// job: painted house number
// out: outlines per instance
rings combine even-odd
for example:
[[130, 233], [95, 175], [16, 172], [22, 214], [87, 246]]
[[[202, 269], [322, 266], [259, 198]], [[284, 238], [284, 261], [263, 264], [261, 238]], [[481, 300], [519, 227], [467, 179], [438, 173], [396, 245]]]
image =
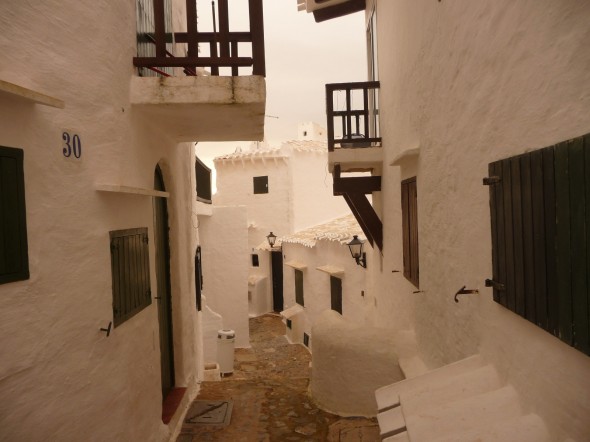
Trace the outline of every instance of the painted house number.
[[75, 134], [70, 134], [70, 132], [64, 131], [62, 134], [63, 143], [63, 147], [62, 152], [65, 157], [69, 157], [73, 154], [75, 158], [80, 159], [82, 152], [82, 148], [81, 141], [79, 135]]

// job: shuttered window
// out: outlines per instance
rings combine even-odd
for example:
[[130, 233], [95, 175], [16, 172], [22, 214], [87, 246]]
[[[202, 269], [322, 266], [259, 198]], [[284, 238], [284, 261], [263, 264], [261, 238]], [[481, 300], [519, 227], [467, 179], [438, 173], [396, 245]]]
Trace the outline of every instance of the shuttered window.
[[339, 278], [330, 275], [331, 295], [331, 309], [336, 311], [342, 315], [342, 280]]
[[303, 272], [300, 270], [294, 269], [295, 275], [295, 288], [296, 302], [302, 306], [304, 306], [304, 302], [303, 279]]
[[150, 276], [149, 269], [148, 238], [147, 228], [136, 228], [110, 232], [113, 306], [114, 327], [118, 326], [151, 304]]
[[419, 287], [419, 264], [418, 241], [418, 225], [417, 202], [417, 194], [416, 177], [402, 181], [401, 190], [402, 214], [403, 252], [403, 260], [404, 276], [417, 287]]
[[585, 353], [590, 354], [589, 308], [590, 240], [590, 134], [582, 137], [521, 155], [494, 162], [489, 165], [489, 177], [484, 182], [490, 185], [493, 279], [486, 282], [494, 288], [494, 300], [509, 309]]
[[24, 178], [23, 160], [24, 154], [22, 149], [4, 147], [0, 146], [0, 284], [28, 279], [29, 275], [26, 217]]
[[268, 176], [260, 176], [258, 177], [254, 177], [253, 180], [253, 186], [254, 194], [264, 194], [269, 193], [268, 180]]

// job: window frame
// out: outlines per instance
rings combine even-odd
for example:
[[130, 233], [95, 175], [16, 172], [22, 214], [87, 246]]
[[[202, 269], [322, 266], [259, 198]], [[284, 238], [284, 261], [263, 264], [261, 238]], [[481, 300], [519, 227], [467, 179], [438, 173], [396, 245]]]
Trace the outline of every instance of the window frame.
[[417, 194], [417, 177], [415, 176], [401, 181], [402, 230], [403, 246], [403, 273], [405, 278], [419, 289], [419, 248]]
[[334, 276], [330, 274], [330, 285], [331, 305], [331, 309], [338, 312], [338, 313], [343, 314], [343, 298], [342, 283], [342, 279]]

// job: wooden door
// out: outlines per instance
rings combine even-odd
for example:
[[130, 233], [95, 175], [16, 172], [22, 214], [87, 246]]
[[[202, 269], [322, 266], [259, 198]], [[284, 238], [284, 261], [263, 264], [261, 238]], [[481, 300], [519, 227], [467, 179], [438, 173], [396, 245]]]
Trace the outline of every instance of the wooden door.
[[[154, 201], [154, 229], [156, 260], [157, 293], [161, 362], [162, 395], [164, 400], [175, 384], [174, 373], [173, 334], [171, 294], [170, 271], [169, 232], [167, 206], [166, 198], [156, 197]], [[155, 173], [155, 190], [166, 191], [161, 171], [157, 166]]]
[[273, 309], [275, 312], [279, 312], [283, 310], [283, 266], [282, 251], [271, 251], [272, 277], [273, 299]]

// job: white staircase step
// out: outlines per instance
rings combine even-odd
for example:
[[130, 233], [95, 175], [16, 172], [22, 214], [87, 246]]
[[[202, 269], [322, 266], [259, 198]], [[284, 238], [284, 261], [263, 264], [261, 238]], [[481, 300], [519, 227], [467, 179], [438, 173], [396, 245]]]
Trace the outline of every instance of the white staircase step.
[[410, 442], [410, 440], [407, 432], [405, 430], [404, 432], [382, 439], [382, 442]]
[[484, 365], [485, 363], [479, 354], [464, 359], [428, 372], [422, 375], [410, 379], [406, 379], [393, 384], [382, 387], [376, 390], [375, 394], [378, 410], [383, 410], [399, 403], [399, 396], [406, 393], [409, 394], [416, 389], [421, 390], [428, 390], [431, 386], [435, 386], [442, 380], [455, 376], [459, 376]]
[[419, 356], [413, 356], [406, 358], [399, 358], [398, 361], [400, 368], [404, 374], [405, 378], [412, 378], [423, 375], [429, 371], [427, 367]]
[[428, 388], [424, 389], [417, 389], [410, 394], [406, 393], [401, 394], [400, 398], [403, 409], [403, 413], [406, 418], [410, 416], [441, 405], [498, 389], [502, 386], [501, 381], [494, 367], [490, 365], [486, 365], [461, 375], [449, 377], [445, 379], [441, 379], [439, 383]]
[[378, 414], [377, 418], [380, 430], [381, 438], [391, 434], [398, 433], [405, 431], [405, 420], [401, 410], [400, 406], [385, 411]]
[[516, 392], [512, 386], [506, 386], [496, 390], [464, 399], [442, 404], [434, 408], [429, 408], [412, 416], [406, 416], [405, 421], [408, 433], [413, 442], [425, 441], [430, 442], [436, 437], [442, 438], [465, 432], [486, 426], [492, 426], [506, 421], [516, 416], [520, 416], [522, 412]]
[[[429, 439], [429, 441], [436, 442], [478, 441], [479, 442], [550, 442], [551, 438], [543, 421], [537, 414], [529, 414], [524, 416], [518, 416], [506, 421], [501, 422], [494, 425], [470, 430], [465, 432], [457, 433], [440, 438]], [[418, 442], [415, 438], [413, 441]]]

